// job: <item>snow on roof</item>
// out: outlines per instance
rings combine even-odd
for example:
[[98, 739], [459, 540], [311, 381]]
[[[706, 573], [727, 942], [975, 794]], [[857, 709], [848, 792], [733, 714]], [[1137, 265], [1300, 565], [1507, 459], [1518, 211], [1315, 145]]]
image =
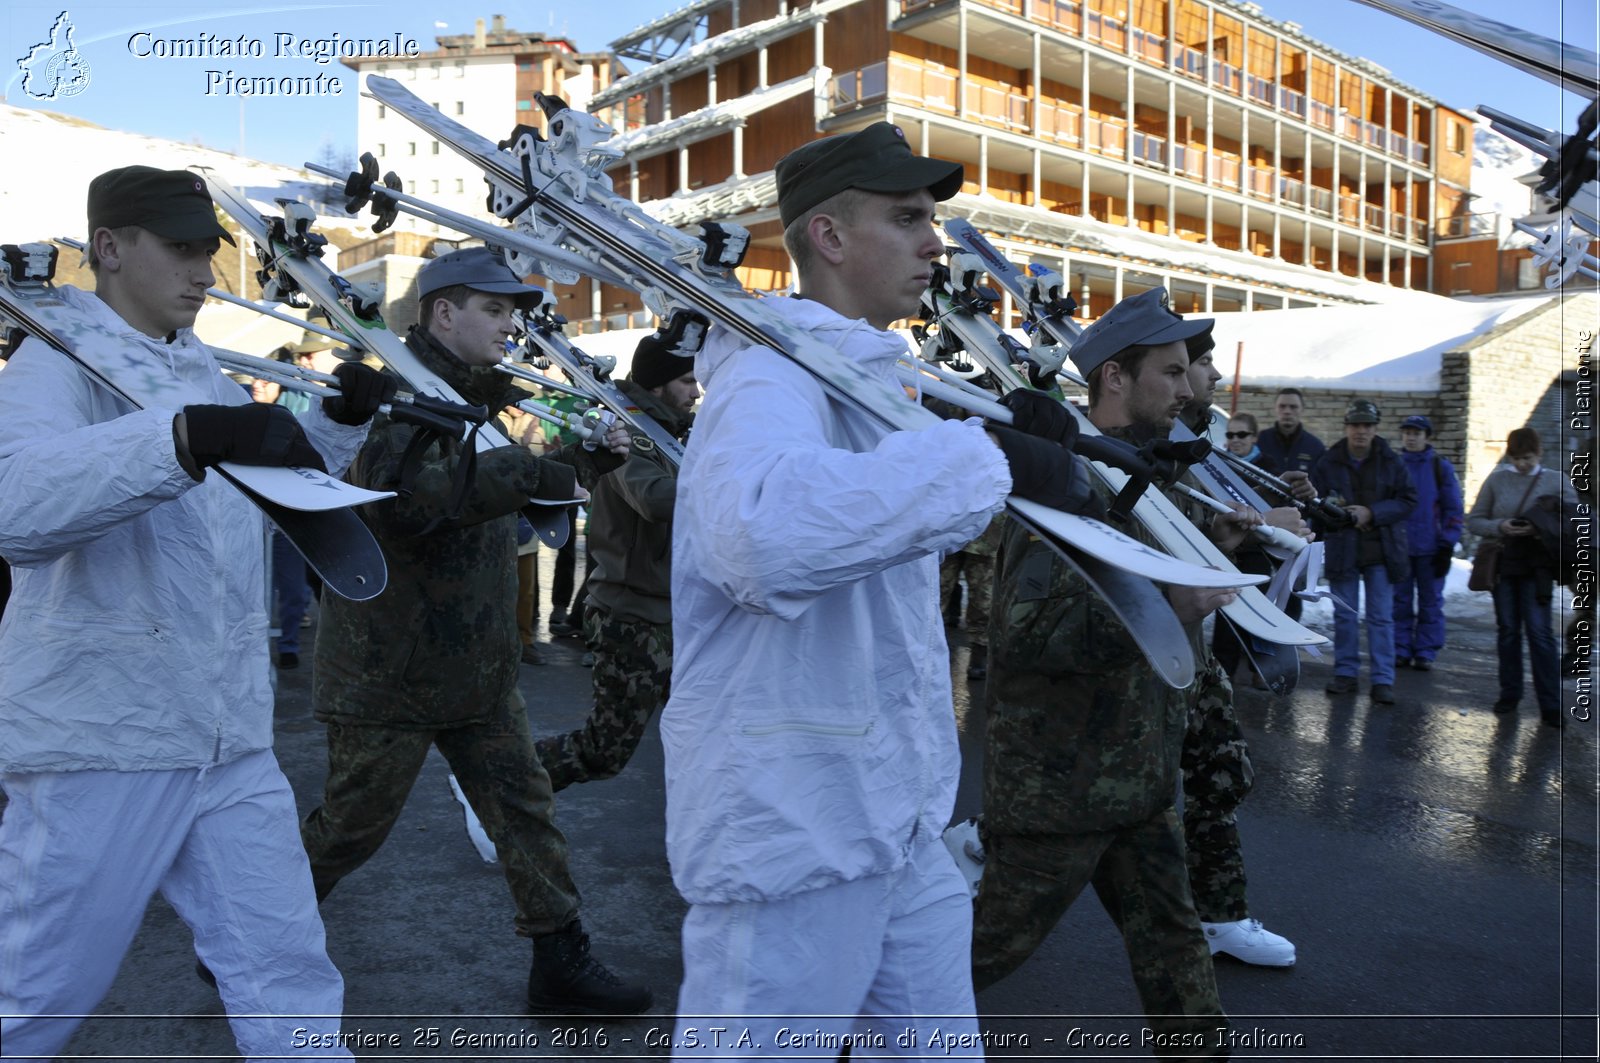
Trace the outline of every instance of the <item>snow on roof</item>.
[[1542, 292], [1530, 295], [1477, 299], [1453, 299], [1436, 296], [1401, 304], [1327, 307], [1216, 314], [1214, 362], [1224, 381], [1232, 381], [1241, 341], [1243, 370], [1241, 380], [1252, 385], [1334, 386], [1379, 392], [1438, 390], [1442, 355], [1499, 326], [1539, 308], [1558, 296]]
[[590, 108], [609, 106], [620, 102], [650, 86], [666, 81], [684, 71], [707, 63], [714, 57], [747, 48], [753, 48], [825, 19], [832, 11], [860, 2], [860, 0], [822, 0], [807, 8], [795, 10], [730, 30], [698, 42], [689, 49], [613, 82], [594, 97]]
[[[368, 221], [354, 219], [328, 205], [343, 202], [343, 195], [329, 195], [331, 182], [302, 170], [256, 161], [245, 157], [196, 145], [103, 128], [78, 118], [0, 103], [0, 156], [13, 160], [39, 160], [36, 164], [10, 166], [0, 187], [0, 242], [22, 242], [65, 237], [85, 238], [87, 185], [98, 173], [125, 165], [142, 164], [173, 169], [197, 166], [212, 167], [265, 211], [277, 212], [276, 197], [296, 198], [317, 205], [319, 211], [336, 216], [338, 227], [366, 230]], [[396, 227], [405, 230], [418, 224], [401, 214]]]
[[635, 160], [720, 133], [758, 111], [812, 91], [820, 79], [812, 72], [766, 88], [760, 89], [683, 114], [668, 121], [647, 126], [615, 136], [601, 147], [618, 151]]

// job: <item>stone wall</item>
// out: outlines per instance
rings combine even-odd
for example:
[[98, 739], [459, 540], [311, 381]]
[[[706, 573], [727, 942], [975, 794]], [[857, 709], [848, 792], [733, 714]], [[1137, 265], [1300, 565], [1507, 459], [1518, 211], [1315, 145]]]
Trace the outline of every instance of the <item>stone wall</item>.
[[[1379, 432], [1398, 448], [1398, 423], [1411, 412], [1427, 415], [1435, 427], [1434, 447], [1458, 468], [1469, 509], [1484, 479], [1503, 460], [1506, 435], [1515, 427], [1534, 427], [1544, 443], [1545, 465], [1565, 471], [1569, 455], [1593, 432], [1593, 372], [1587, 367], [1583, 407], [1577, 398], [1579, 350], [1586, 331], [1591, 343], [1600, 331], [1600, 295], [1577, 292], [1506, 323], [1442, 355], [1439, 392], [1366, 392], [1342, 388], [1302, 387], [1307, 404], [1302, 417], [1308, 429], [1329, 445], [1343, 437], [1342, 416], [1350, 400], [1360, 397], [1375, 401], [1384, 416]], [[1272, 424], [1277, 388], [1243, 384], [1238, 409], [1256, 415], [1264, 432]], [[1231, 388], [1219, 384], [1215, 405], [1229, 410], [1232, 400]], [[1575, 419], [1583, 430], [1573, 430]]]

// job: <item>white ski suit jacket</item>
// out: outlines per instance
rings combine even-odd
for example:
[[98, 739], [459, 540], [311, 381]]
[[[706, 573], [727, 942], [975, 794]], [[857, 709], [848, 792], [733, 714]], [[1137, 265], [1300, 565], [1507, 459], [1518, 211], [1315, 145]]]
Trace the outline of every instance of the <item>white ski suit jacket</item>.
[[[691, 904], [767, 900], [900, 869], [915, 839], [938, 839], [952, 812], [960, 764], [936, 574], [940, 557], [980, 535], [1012, 487], [1007, 462], [977, 422], [933, 421], [925, 431], [887, 433], [872, 420], [829, 399], [813, 377], [783, 356], [717, 330], [695, 361], [707, 394], [680, 470], [673, 544], [672, 600], [675, 653], [671, 697], [660, 722], [666, 757], [668, 855], [676, 887]], [[791, 321], [891, 382], [906, 341], [806, 299], [774, 299]]]
[[[214, 473], [198, 484], [178, 465], [172, 439], [171, 418], [189, 400], [177, 398], [169, 408], [137, 410], [94, 383], [68, 358], [30, 337], [0, 372], [0, 552], [13, 567], [14, 590], [0, 625], [0, 772], [169, 770], [220, 764], [271, 746], [273, 708], [264, 579], [265, 519], [239, 492]], [[222, 374], [208, 349], [186, 328], [169, 345], [136, 332], [96, 296], [64, 285], [59, 292], [72, 306], [149, 351], [151, 373], [177, 378], [215, 404], [245, 404], [250, 395]], [[347, 465], [367, 430], [335, 424], [314, 404], [301, 422], [332, 470]]]

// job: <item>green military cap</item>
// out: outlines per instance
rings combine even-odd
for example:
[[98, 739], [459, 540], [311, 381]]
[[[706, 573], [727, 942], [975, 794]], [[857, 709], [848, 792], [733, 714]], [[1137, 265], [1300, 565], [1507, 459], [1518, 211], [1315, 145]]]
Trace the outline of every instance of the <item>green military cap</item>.
[[903, 131], [888, 122], [878, 122], [856, 132], [831, 136], [806, 144], [781, 158], [775, 168], [781, 221], [784, 226], [836, 194], [852, 188], [879, 193], [902, 193], [928, 189], [939, 202], [950, 198], [962, 187], [963, 165], [916, 155], [907, 143]]

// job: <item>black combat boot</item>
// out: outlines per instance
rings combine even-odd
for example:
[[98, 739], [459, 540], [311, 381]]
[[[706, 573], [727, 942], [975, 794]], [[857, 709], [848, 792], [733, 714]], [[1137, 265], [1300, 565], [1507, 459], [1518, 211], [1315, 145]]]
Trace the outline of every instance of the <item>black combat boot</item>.
[[977, 681], [984, 680], [987, 675], [987, 646], [972, 646], [970, 650], [969, 663], [966, 675], [969, 681]]
[[562, 931], [533, 937], [533, 962], [529, 977], [528, 1002], [531, 1012], [551, 1014], [586, 1013], [612, 1014], [634, 1014], [646, 1011], [653, 1003], [652, 993], [643, 986], [625, 984], [589, 954], [589, 937], [575, 919]]

